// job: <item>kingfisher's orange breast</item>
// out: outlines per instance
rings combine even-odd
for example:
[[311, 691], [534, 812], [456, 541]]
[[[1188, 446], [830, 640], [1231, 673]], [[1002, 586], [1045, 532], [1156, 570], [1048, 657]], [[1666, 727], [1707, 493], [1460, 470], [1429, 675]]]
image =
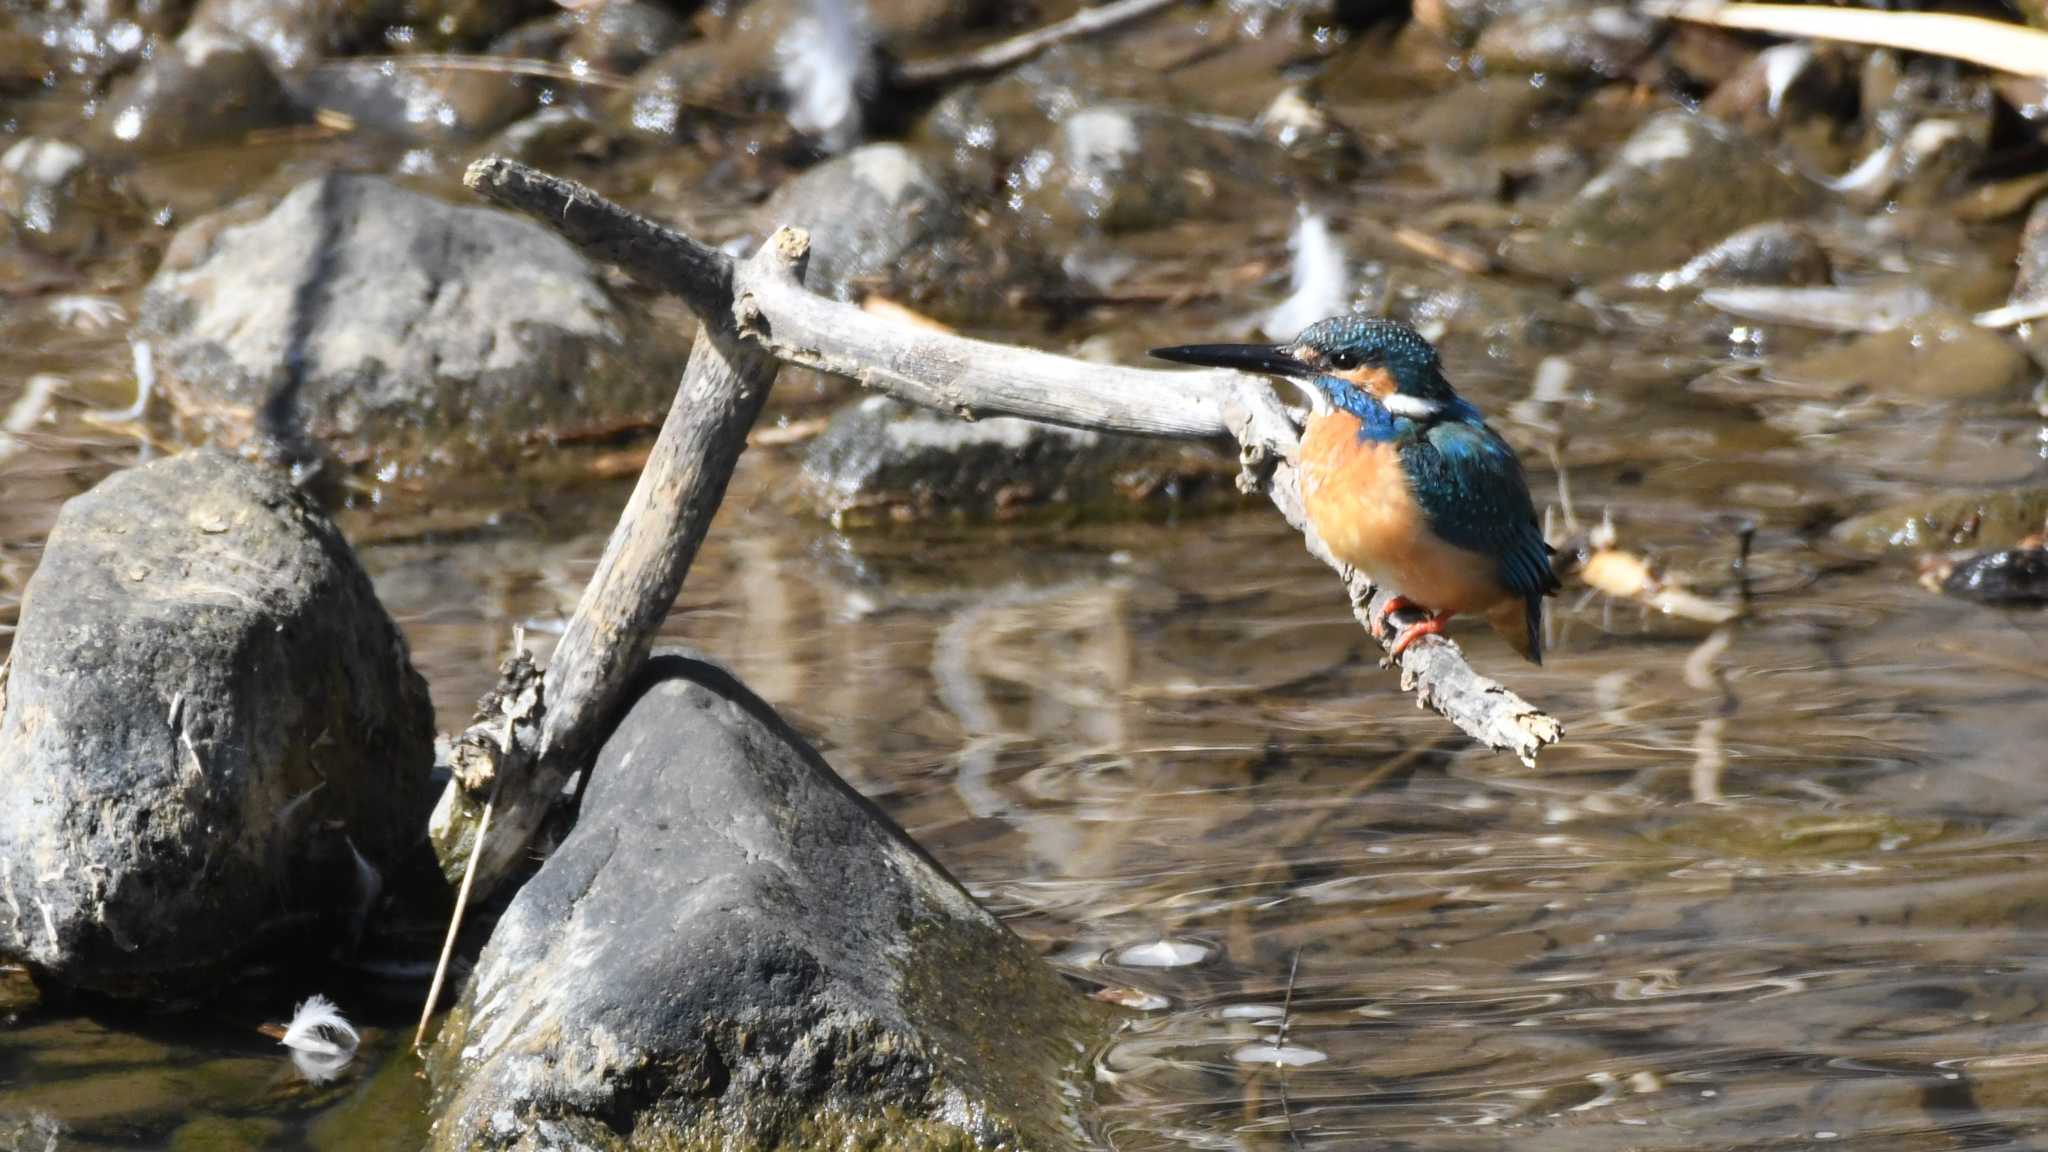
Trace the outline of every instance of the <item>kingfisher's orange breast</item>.
[[1358, 418], [1340, 410], [1311, 417], [1301, 445], [1301, 482], [1304, 511], [1335, 557], [1369, 575], [1377, 585], [1401, 594], [1436, 613], [1484, 611], [1508, 597], [1493, 558], [1452, 545], [1434, 534], [1414, 497], [1396, 444], [1360, 438]]

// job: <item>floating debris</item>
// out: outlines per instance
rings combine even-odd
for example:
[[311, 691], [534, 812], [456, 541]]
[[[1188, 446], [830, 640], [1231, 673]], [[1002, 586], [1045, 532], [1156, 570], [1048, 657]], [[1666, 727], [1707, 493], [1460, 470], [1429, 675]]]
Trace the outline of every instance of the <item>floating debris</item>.
[[360, 1042], [359, 1033], [341, 1014], [337, 1006], [323, 996], [317, 994], [298, 1005], [291, 1021], [280, 1038], [281, 1043], [296, 1050], [328, 1055], [353, 1054]]
[[1094, 991], [1091, 995], [1094, 1000], [1138, 1011], [1158, 1011], [1170, 1007], [1172, 1001], [1160, 994], [1129, 986], [1105, 986]]
[[353, 1061], [360, 1042], [360, 1034], [341, 1014], [337, 1005], [317, 993], [298, 1005], [288, 1026], [265, 1025], [258, 1030], [291, 1049], [291, 1058], [295, 1068], [311, 1083], [320, 1084], [334, 1079]]
[[1629, 600], [1669, 615], [1710, 624], [1723, 624], [1744, 614], [1740, 605], [1707, 599], [1685, 589], [1677, 580], [1659, 574], [1645, 558], [1617, 547], [1617, 533], [1610, 518], [1587, 534], [1585, 547], [1574, 569], [1580, 582], [1610, 597]]

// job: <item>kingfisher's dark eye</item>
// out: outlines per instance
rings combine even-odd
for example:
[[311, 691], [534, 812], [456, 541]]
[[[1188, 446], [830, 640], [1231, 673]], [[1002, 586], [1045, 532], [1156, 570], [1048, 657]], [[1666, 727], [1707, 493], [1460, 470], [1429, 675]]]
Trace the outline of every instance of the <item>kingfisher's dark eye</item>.
[[1329, 353], [1328, 360], [1331, 366], [1339, 370], [1349, 370], [1358, 367], [1361, 361], [1357, 353], [1347, 349]]

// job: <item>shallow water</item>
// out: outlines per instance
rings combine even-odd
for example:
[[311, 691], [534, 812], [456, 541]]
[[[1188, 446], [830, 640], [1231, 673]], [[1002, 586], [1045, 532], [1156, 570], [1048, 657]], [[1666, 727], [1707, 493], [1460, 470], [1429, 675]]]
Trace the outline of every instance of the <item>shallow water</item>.
[[[916, 527], [850, 538], [791, 510], [800, 446], [750, 451], [664, 635], [730, 665], [1013, 926], [1079, 979], [1152, 1003], [1091, 1059], [1078, 1087], [1092, 1135], [1116, 1150], [1336, 1147], [1593, 1149], [2038, 1147], [2048, 1124], [2048, 770], [2048, 615], [1947, 601], [1918, 587], [1910, 560], [1856, 558], [1826, 543], [1832, 518], [1898, 498], [2043, 476], [2041, 419], [2022, 396], [1963, 404], [1798, 391], [1768, 380], [1766, 362], [1830, 340], [1795, 328], [1744, 325], [1653, 293], [1602, 300], [1597, 325], [1538, 348], [1463, 324], [1444, 343], [1452, 378], [1526, 451], [1537, 493], [1563, 531], [1553, 443], [1581, 525], [1611, 512], [1625, 544], [1651, 553], [1709, 597], [1749, 600], [1751, 617], [1713, 632], [1570, 586], [1551, 611], [1548, 663], [1528, 668], [1492, 636], [1460, 633], [1473, 660], [1564, 720], [1570, 737], [1532, 769], [1483, 752], [1412, 703], [1374, 660], [1334, 581], [1267, 507], [1159, 522]], [[129, 1147], [415, 1148], [425, 1140], [424, 1089], [403, 1046], [424, 987], [416, 972], [259, 978], [225, 1006], [141, 1018], [26, 1005], [0, 1033], [0, 1148]], [[542, 655], [572, 608], [626, 490], [615, 481], [521, 490], [481, 511], [355, 493], [341, 517], [432, 686], [443, 730], [460, 727], [519, 625]], [[56, 508], [112, 470], [173, 449], [160, 414], [141, 425], [86, 414], [133, 399], [125, 319], [94, 320], [46, 294], [0, 301], [0, 412], [45, 372], [62, 377], [49, 412], [0, 464], [0, 650]], [[1055, 330], [1031, 315], [997, 334], [1062, 347], [1103, 335], [1122, 356], [1167, 339], [1235, 334], [1284, 290], [1269, 274], [1231, 295], [1177, 307], [1109, 305]], [[334, 1083], [308, 1084], [255, 1028], [319, 989], [371, 1026], [364, 1055]], [[1251, 233], [1193, 227], [1125, 242], [1126, 254], [1280, 267], [1291, 200], [1275, 193]], [[1950, 267], [2002, 260], [2011, 230], [1958, 237], [1898, 215], [1896, 249]], [[1343, 213], [1398, 222], [1399, 172], [1382, 199], [1367, 186]], [[142, 264], [91, 289], [131, 316]], [[1367, 271], [1368, 293], [1398, 294], [1405, 271]]]

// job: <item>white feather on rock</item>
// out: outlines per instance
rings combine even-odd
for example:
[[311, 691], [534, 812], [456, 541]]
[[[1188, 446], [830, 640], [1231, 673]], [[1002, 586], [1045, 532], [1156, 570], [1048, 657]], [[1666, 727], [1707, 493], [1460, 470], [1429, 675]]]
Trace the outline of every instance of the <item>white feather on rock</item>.
[[785, 32], [777, 45], [781, 84], [789, 101], [788, 120], [793, 128], [813, 138], [828, 152], [844, 151], [860, 140], [862, 95], [872, 87], [874, 51], [872, 29], [861, 0], [807, 0], [808, 13]]
[[298, 1005], [280, 1043], [296, 1050], [326, 1056], [346, 1056], [354, 1053], [360, 1042], [359, 1033], [341, 1014], [337, 1006], [323, 996], [317, 994]]
[[1278, 339], [1290, 339], [1316, 321], [1345, 311], [1349, 281], [1345, 252], [1332, 234], [1325, 218], [1302, 207], [1288, 245], [1292, 253], [1290, 295], [1264, 317], [1261, 326], [1266, 335]]

